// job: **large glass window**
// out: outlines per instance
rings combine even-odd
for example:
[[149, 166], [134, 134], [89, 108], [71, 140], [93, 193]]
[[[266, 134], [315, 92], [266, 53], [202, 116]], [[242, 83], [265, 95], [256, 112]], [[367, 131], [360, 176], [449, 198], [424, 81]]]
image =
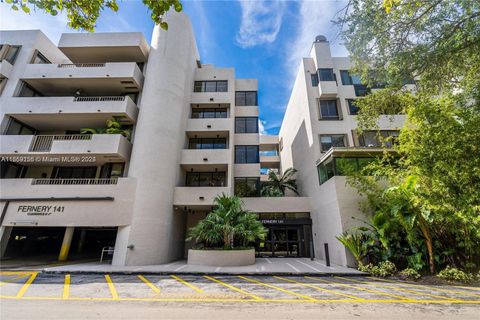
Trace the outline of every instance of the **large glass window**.
[[333, 159], [331, 158], [322, 163], [317, 166], [320, 184], [324, 183], [332, 177], [336, 175], [339, 176], [343, 176], [353, 172], [357, 172], [363, 169], [369, 164], [375, 160], [375, 158], [369, 157], [334, 157]]
[[97, 167], [93, 166], [89, 167], [54, 167], [54, 169], [52, 175], [53, 178], [71, 179], [72, 178], [95, 178], [96, 176]]
[[258, 117], [236, 117], [235, 120], [235, 133], [258, 133]]
[[395, 130], [381, 130], [379, 131], [365, 131], [359, 136], [359, 140], [360, 146], [365, 147], [382, 147], [382, 142], [385, 147], [391, 147], [395, 144], [397, 139], [398, 139], [399, 131]]
[[21, 97], [36, 97], [43, 96], [41, 93], [36, 90], [26, 83], [22, 81], [18, 96]]
[[225, 186], [225, 176], [226, 176], [225, 172], [187, 172], [186, 177], [186, 186], [193, 187], [212, 187], [217, 186], [221, 187]]
[[339, 120], [340, 118], [337, 105], [337, 100], [319, 100], [320, 102], [320, 119], [331, 120]]
[[227, 92], [228, 90], [228, 81], [224, 80], [219, 80], [221, 81], [195, 81], [194, 86], [194, 92]]
[[358, 84], [354, 84], [354, 87], [355, 95], [358, 97], [366, 96], [370, 91], [370, 87], [369, 89], [366, 85]]
[[42, 54], [37, 50], [36, 50], [32, 59], [32, 64], [51, 64], [51, 62]]
[[239, 178], [235, 178], [234, 183], [234, 192], [236, 196], [243, 197], [258, 197], [260, 194], [260, 179], [257, 177], [248, 177], [246, 178], [243, 177]]
[[311, 74], [311, 78], [312, 86], [314, 87], [318, 86], [319, 82], [319, 79], [318, 74]]
[[236, 91], [235, 100], [235, 105], [238, 106], [256, 106], [258, 105], [257, 96], [257, 91]]
[[34, 135], [36, 132], [36, 130], [20, 122], [13, 118], [10, 118], [8, 124], [5, 134], [8, 135]]
[[357, 115], [359, 110], [358, 106], [356, 106], [355, 101], [354, 99], [347, 99], [347, 102], [349, 110], [350, 115]]
[[333, 161], [329, 160], [331, 161], [324, 162], [317, 166], [318, 173], [319, 177], [320, 185], [322, 184], [334, 176], [333, 165]]
[[227, 118], [227, 109], [225, 108], [193, 108], [192, 111], [192, 118]]
[[191, 138], [189, 141], [189, 149], [226, 149], [226, 138]]
[[100, 176], [102, 178], [122, 177], [123, 175], [124, 167], [124, 163], [106, 163], [106, 164], [102, 166]]
[[322, 135], [320, 136], [320, 140], [321, 152], [325, 152], [329, 150], [330, 148], [335, 147], [346, 147], [346, 135], [342, 134], [339, 134], [335, 135]]
[[3, 51], [0, 60], [5, 60], [9, 62], [9, 63], [13, 65], [19, 53], [21, 46], [17, 45], [5, 45], [5, 48], [2, 46]]
[[361, 84], [361, 80], [359, 76], [357, 75], [353, 75], [347, 70], [340, 70], [342, 85], [357, 85]]
[[235, 147], [235, 163], [259, 163], [259, 146], [257, 145], [248, 145], [244, 146], [240, 145]]
[[336, 81], [333, 69], [325, 68], [321, 69], [318, 69], [319, 79], [321, 81]]
[[3, 162], [0, 162], [1, 174], [1, 178], [3, 179], [20, 178], [24, 177], [26, 169], [26, 167], [17, 163], [5, 162], [1, 161]]

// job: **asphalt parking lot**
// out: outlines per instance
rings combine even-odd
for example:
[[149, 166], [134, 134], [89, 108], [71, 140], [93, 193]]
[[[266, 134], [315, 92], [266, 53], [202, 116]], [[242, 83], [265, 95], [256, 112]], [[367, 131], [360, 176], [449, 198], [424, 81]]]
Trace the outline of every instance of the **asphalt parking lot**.
[[424, 306], [428, 310], [434, 306], [455, 307], [458, 311], [464, 306], [480, 312], [480, 288], [457, 286], [428, 286], [398, 281], [394, 281], [365, 277], [274, 276], [223, 276], [193, 275], [91, 274], [47, 274], [32, 272], [6, 272], [0, 272], [0, 297], [2, 306], [7, 306], [9, 301], [18, 306], [28, 307], [30, 302], [47, 301], [86, 301], [107, 303], [139, 303], [146, 302], [157, 305], [178, 303], [187, 306], [206, 305], [210, 304], [221, 305], [289, 305], [293, 309], [297, 305], [353, 305], [357, 306], [366, 305]]

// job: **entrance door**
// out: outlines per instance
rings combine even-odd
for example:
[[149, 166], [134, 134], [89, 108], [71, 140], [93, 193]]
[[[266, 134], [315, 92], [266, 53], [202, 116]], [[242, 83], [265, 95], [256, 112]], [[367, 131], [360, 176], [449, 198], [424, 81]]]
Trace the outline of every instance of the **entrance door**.
[[302, 229], [299, 227], [294, 226], [278, 227], [272, 227], [274, 226], [268, 228], [268, 233], [265, 241], [257, 245], [257, 252], [259, 256], [276, 257], [299, 257], [301, 254], [300, 242]]

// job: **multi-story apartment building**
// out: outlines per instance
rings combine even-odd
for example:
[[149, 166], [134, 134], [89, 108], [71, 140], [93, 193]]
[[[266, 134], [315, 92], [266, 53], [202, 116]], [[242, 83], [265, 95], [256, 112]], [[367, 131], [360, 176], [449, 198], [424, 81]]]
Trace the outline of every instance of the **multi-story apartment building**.
[[354, 101], [368, 93], [369, 89], [361, 83], [359, 78], [349, 72], [352, 66], [348, 57], [332, 57], [329, 43], [324, 36], [317, 36], [311, 48], [310, 56], [302, 59], [291, 94], [279, 135], [280, 141], [281, 164], [282, 168], [295, 167], [299, 170], [297, 180], [301, 194], [310, 197], [311, 211], [315, 256], [321, 258], [325, 257], [325, 244], [329, 245], [330, 258], [334, 263], [342, 265], [353, 265], [354, 261], [336, 237], [344, 231], [359, 225], [368, 218], [361, 211], [359, 207], [360, 196], [357, 191], [346, 183], [345, 166], [352, 168], [360, 168], [383, 151], [378, 135], [385, 137], [396, 136], [405, 119], [403, 115], [382, 116], [378, 122], [379, 131], [364, 131], [361, 136], [357, 134], [356, 115], [358, 111]]
[[[154, 28], [151, 45], [147, 44], [141, 33], [125, 33], [63, 34], [57, 46], [40, 31], [1, 31], [0, 155], [2, 159], [1, 187], [1, 236], [2, 256], [53, 254], [63, 260], [69, 257], [98, 257], [103, 247], [113, 247], [113, 265], [143, 265], [164, 263], [183, 258], [191, 243], [186, 242], [186, 232], [211, 210], [215, 196], [222, 194], [236, 194], [243, 198], [246, 208], [255, 212], [269, 229], [268, 239], [256, 245], [260, 256], [311, 256], [313, 250], [309, 201], [304, 197], [260, 198], [260, 186], [268, 169], [279, 171], [278, 137], [258, 135], [258, 120], [257, 81], [253, 79], [236, 79], [233, 68], [219, 68], [201, 63], [190, 23], [185, 14], [168, 14], [169, 32]], [[302, 176], [307, 173], [297, 164]]]

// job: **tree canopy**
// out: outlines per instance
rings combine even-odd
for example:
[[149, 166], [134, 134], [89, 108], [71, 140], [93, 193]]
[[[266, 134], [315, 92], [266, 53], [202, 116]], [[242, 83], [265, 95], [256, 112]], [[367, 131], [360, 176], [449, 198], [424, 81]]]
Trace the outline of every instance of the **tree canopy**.
[[[3, 0], [7, 3], [11, 4], [11, 8], [16, 11], [22, 10], [27, 14], [34, 10], [42, 10], [47, 13], [55, 16], [60, 12], [65, 11], [67, 15], [69, 27], [75, 29], [79, 29], [92, 32], [94, 31], [97, 20], [104, 9], [109, 9], [115, 12], [120, 8], [116, 0]], [[151, 18], [155, 23], [160, 25], [163, 29], [168, 30], [168, 24], [163, 19], [165, 13], [169, 11], [172, 6], [177, 13], [183, 10], [180, 0], [142, 0], [143, 4], [151, 11]]]

